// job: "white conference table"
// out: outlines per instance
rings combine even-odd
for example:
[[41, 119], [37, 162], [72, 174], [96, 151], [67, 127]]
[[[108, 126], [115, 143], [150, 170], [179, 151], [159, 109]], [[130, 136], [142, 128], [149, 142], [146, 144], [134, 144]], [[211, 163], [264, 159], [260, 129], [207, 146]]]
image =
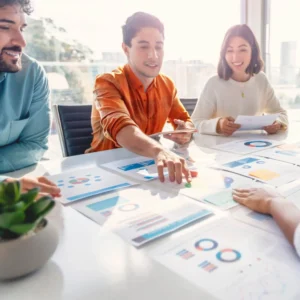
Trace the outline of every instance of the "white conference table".
[[[96, 299], [107, 300], [122, 299], [135, 300], [170, 299], [174, 300], [189, 299], [215, 299], [214, 297], [153, 260], [147, 253], [148, 249], [158, 244], [164, 239], [171, 239], [172, 235], [168, 236], [137, 249], [124, 241], [118, 236], [106, 230], [68, 206], [62, 208], [63, 224], [59, 246], [50, 261], [40, 270], [26, 277], [11, 281], [0, 282], [0, 299], [7, 300], [33, 300], [37, 299], [50, 300], [78, 300], [86, 299], [91, 300]], [[41, 163], [34, 167], [27, 168], [7, 175], [17, 177], [27, 174], [34, 176], [40, 176], [48, 173], [48, 169], [53, 174], [78, 168], [86, 168], [98, 166], [104, 163], [118, 159], [134, 157], [134, 154], [124, 149], [113, 150], [65, 158], [61, 160]], [[215, 153], [218, 160], [237, 156], [233, 154], [222, 153], [207, 148], [203, 148], [236, 139], [229, 137], [196, 135], [195, 144], [199, 146], [204, 153]], [[263, 135], [264, 138], [292, 141], [296, 140], [300, 126], [295, 124], [290, 131], [271, 136]], [[248, 138], [257, 137], [257, 134], [247, 133], [240, 133], [236, 138]], [[202, 226], [202, 221], [191, 226], [195, 228]]]

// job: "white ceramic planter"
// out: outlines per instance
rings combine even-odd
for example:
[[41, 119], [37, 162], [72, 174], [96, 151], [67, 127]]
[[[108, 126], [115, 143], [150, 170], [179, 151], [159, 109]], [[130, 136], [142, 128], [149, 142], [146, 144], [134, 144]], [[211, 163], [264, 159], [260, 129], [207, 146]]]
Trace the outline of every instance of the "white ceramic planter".
[[5, 242], [0, 242], [0, 280], [4, 280], [16, 278], [30, 273], [37, 270], [47, 262], [54, 252], [58, 244], [59, 238], [58, 229], [50, 221], [48, 223], [46, 218], [46, 226], [34, 234]]

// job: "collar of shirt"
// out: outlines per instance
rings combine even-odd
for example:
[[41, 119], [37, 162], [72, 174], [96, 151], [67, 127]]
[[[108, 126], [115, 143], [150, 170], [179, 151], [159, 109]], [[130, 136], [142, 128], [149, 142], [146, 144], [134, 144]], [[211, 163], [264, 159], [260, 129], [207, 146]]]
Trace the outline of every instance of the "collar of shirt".
[[[128, 64], [127, 63], [124, 67], [125, 72], [129, 82], [130, 82], [130, 84], [133, 88], [138, 89], [143, 88], [143, 84], [142, 83], [139, 79], [134, 73]], [[147, 89], [148, 92], [152, 87], [157, 87], [157, 82], [156, 77], [155, 77], [152, 82]]]
[[7, 74], [8, 73], [0, 72], [0, 83], [6, 78]]

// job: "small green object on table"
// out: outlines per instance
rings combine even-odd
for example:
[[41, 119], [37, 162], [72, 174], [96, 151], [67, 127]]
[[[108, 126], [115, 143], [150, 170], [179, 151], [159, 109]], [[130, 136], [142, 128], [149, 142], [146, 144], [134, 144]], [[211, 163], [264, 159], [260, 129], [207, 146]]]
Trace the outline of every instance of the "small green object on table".
[[189, 182], [188, 181], [185, 185], [185, 187], [190, 188], [192, 187], [192, 184]]

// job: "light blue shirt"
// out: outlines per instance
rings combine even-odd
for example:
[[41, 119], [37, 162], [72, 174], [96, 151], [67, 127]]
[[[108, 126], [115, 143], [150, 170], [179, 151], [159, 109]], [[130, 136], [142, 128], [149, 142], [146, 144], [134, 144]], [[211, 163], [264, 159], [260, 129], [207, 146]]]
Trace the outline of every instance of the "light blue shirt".
[[24, 54], [22, 56], [22, 70], [15, 73], [0, 73], [0, 174], [17, 170], [36, 163], [40, 160], [47, 149], [47, 144], [50, 125], [49, 92], [48, 81], [44, 70], [35, 60]]

